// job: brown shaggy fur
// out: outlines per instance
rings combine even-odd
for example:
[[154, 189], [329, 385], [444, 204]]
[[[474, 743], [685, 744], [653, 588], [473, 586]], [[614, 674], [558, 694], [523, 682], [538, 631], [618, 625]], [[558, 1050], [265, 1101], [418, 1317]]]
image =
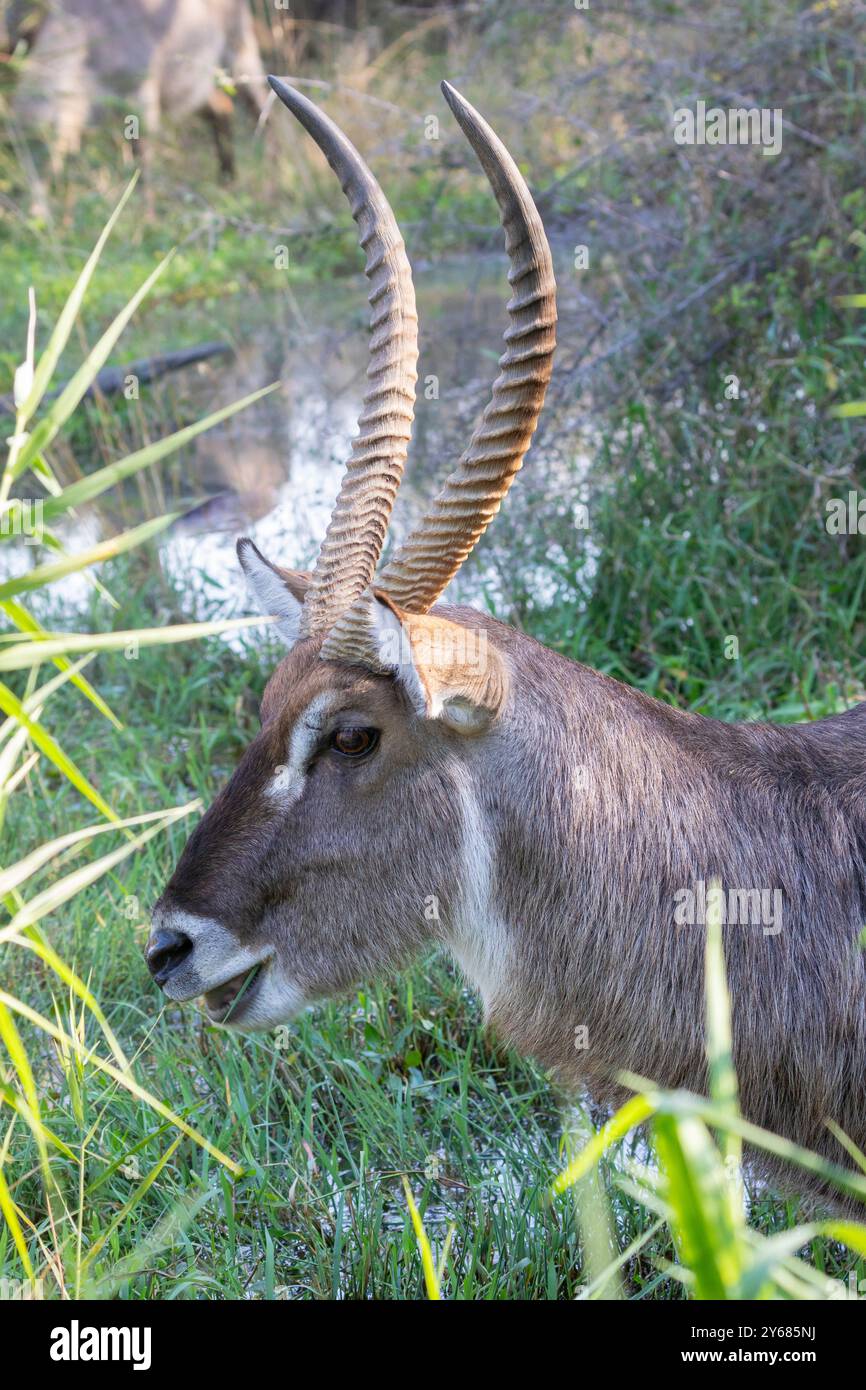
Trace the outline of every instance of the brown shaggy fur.
[[[856, 943], [866, 916], [866, 705], [807, 726], [730, 725], [677, 711], [539, 646], [534, 640], [471, 610], [441, 607], [435, 613], [483, 632], [509, 672], [508, 697], [486, 728], [467, 733], [413, 712], [397, 680], [319, 658], [319, 639], [301, 640], [281, 663], [264, 696], [262, 731], [189, 841], [161, 905], [217, 919], [247, 945], [267, 945], [279, 970], [311, 1000], [343, 991], [377, 972], [399, 966], [431, 940], [451, 946], [481, 990], [490, 1022], [511, 1042], [555, 1070], [566, 1085], [587, 1085], [603, 1100], [617, 1100], [616, 1074], [626, 1069], [666, 1086], [705, 1091], [703, 925], [676, 925], [675, 906], [679, 892], [717, 877], [726, 889], [778, 889], [783, 911], [771, 932], [757, 922], [725, 927], [724, 939], [733, 1009], [734, 1053], [744, 1113], [753, 1121], [843, 1163], [850, 1162], [824, 1122], [830, 1117], [866, 1150], [866, 953]], [[339, 692], [339, 709], [329, 718], [297, 801], [276, 808], [264, 791], [286, 754], [296, 722], [325, 689]], [[361, 766], [347, 766], [325, 747], [328, 730], [340, 720], [379, 728], [380, 748]], [[575, 1028], [586, 1029], [586, 1047], [575, 1049]]]

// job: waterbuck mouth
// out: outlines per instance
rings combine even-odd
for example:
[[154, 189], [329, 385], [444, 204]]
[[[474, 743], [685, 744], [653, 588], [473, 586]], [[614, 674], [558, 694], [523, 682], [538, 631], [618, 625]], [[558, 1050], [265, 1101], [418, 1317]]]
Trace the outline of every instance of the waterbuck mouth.
[[264, 968], [264, 961], [232, 978], [204, 994], [204, 999], [208, 1015], [211, 1021], [217, 1023], [226, 1023], [234, 1021], [247, 1007], [256, 992], [261, 974]]

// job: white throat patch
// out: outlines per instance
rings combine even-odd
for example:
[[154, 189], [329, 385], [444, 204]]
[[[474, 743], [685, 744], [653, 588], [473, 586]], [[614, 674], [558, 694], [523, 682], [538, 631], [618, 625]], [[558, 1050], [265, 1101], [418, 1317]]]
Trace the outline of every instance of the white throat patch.
[[487, 1014], [495, 1000], [507, 990], [510, 954], [509, 935], [505, 924], [494, 912], [492, 902], [493, 856], [480, 808], [469, 778], [461, 776], [458, 785], [463, 830], [462, 845], [462, 907], [448, 945], [471, 984], [479, 991]]

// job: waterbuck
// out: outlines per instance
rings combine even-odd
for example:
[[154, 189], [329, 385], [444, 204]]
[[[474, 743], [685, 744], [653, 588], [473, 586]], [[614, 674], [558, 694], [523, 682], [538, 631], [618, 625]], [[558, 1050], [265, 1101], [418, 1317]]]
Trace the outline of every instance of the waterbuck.
[[44, 127], [50, 134], [52, 171], [59, 172], [68, 154], [78, 151], [84, 129], [97, 114], [116, 111], [119, 125], [131, 115], [137, 117], [144, 140], [158, 132], [164, 115], [178, 120], [199, 112], [211, 123], [221, 172], [229, 178], [234, 168], [230, 128], [233, 100], [218, 79], [220, 73], [238, 81], [238, 92], [258, 117], [263, 109], [265, 76], [247, 0], [115, 0], [64, 0], [63, 5], [48, 3], [15, 95], [14, 112], [27, 124]]
[[670, 1087], [705, 1089], [703, 961], [709, 897], [727, 920], [724, 936], [734, 1016], [734, 1051], [744, 1109], [749, 1119], [845, 1163], [845, 1151], [825, 1124], [829, 1118], [866, 1149], [866, 958], [857, 941], [866, 916], [866, 704], [810, 725], [726, 724], [672, 708], [553, 652], [484, 613], [436, 602], [496, 513], [529, 447], [551, 373], [556, 321], [553, 263], [540, 218], [517, 167], [486, 121], [446, 83], [445, 98], [484, 168], [499, 203], [511, 266], [507, 347], [489, 403], [466, 451], [421, 522], [381, 572], [376, 572], [410, 437], [416, 376], [417, 322], [410, 269], [395, 218], [372, 174], [343, 134], [306, 99], [271, 78], [277, 94], [321, 146], [348, 196], [372, 284], [370, 385], [337, 502], [312, 575], [279, 568], [245, 538], [237, 547], [248, 582], [288, 650], [263, 693], [260, 731], [190, 838], [155, 912], [146, 954], [152, 974], [172, 1001], [203, 995], [209, 1018], [237, 1029], [272, 1029], [311, 1003], [402, 965], [433, 942], [448, 948], [482, 998], [486, 1017], [507, 1040], [606, 1102], [618, 1099], [617, 1073], [634, 1072]]

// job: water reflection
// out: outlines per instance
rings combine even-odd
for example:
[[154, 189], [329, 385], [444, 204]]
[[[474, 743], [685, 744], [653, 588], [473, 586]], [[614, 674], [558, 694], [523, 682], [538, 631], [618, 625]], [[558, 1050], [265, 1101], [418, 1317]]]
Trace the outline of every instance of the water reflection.
[[[246, 608], [246, 594], [237, 577], [234, 543], [239, 534], [250, 534], [262, 551], [286, 566], [310, 567], [329, 521], [366, 387], [366, 307], [357, 285], [344, 283], [317, 290], [301, 289], [282, 311], [279, 329], [261, 323], [228, 368], [223, 368], [200, 402], [202, 412], [278, 378], [282, 386], [273, 396], [197, 442], [188, 476], [209, 499], [177, 524], [162, 548], [164, 567], [212, 603], [216, 586], [225, 591], [221, 607], [228, 613]], [[429, 269], [418, 278], [421, 349], [416, 417], [409, 460], [388, 543], [399, 544], [464, 448], [498, 370], [507, 292], [501, 256], [492, 255], [454, 263], [432, 275]], [[453, 597], [474, 601], [495, 580], [491, 570], [483, 577], [469, 570], [453, 585]], [[548, 466], [536, 449], [534, 467]]]
[[[229, 615], [249, 609], [234, 553], [236, 537], [249, 534], [266, 555], [287, 566], [305, 568], [313, 563], [336, 497], [366, 386], [367, 349], [365, 283], [361, 280], [301, 287], [272, 300], [220, 304], [218, 320], [201, 319], [202, 337], [225, 335], [236, 345], [232, 360], [211, 363], [154, 390], [154, 404], [171, 418], [182, 396], [182, 414], [168, 425], [172, 429], [276, 380], [280, 389], [240, 415], [198, 438], [182, 456], [159, 465], [159, 507], [190, 510], [163, 538], [160, 553], [165, 572], [180, 579], [196, 610]], [[398, 545], [465, 447], [497, 373], [506, 316], [507, 283], [501, 254], [467, 258], [416, 274], [421, 334], [417, 408], [408, 466], [395, 510], [389, 541]], [[449, 597], [470, 602], [507, 602], [508, 575], [519, 568], [523, 591], [549, 600], [552, 574], [573, 563], [576, 549], [592, 564], [592, 553], [574, 529], [575, 486], [590, 461], [580, 437], [578, 402], [568, 406], [576, 426], [562, 446], [563, 405], [549, 408], [526, 470], [476, 564], [468, 565], [449, 590]], [[113, 497], [81, 514], [65, 528], [64, 543], [76, 550], [154, 513], [153, 496], [127, 486], [122, 519], [112, 514]], [[70, 576], [55, 593], [67, 608], [77, 608], [92, 591], [84, 576]]]

